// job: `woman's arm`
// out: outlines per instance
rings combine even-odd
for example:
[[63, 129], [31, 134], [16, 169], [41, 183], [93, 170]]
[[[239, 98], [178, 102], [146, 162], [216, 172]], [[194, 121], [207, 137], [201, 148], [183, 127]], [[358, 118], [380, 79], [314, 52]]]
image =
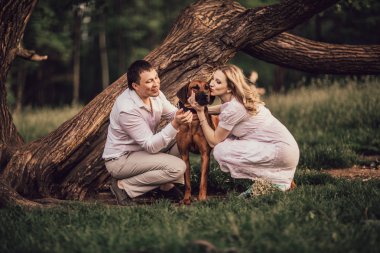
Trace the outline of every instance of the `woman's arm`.
[[221, 110], [221, 104], [217, 105], [211, 106], [208, 107], [208, 114], [212, 115], [216, 115], [220, 114]]
[[200, 124], [202, 128], [203, 132], [208, 143], [211, 147], [213, 147], [227, 138], [230, 133], [230, 131], [220, 127], [217, 127], [215, 131], [210, 127], [207, 120], [205, 115], [204, 110], [197, 110], [197, 114], [200, 121]]

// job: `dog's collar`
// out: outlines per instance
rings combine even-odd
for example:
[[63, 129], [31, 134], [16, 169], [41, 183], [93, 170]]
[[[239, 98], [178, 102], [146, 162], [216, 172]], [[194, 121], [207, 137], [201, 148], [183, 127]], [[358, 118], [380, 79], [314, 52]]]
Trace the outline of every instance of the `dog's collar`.
[[195, 114], [197, 113], [196, 110], [191, 107], [186, 107], [182, 101], [179, 101], [178, 103], [178, 107], [179, 109], [183, 109], [184, 112], [189, 111], [190, 111]]

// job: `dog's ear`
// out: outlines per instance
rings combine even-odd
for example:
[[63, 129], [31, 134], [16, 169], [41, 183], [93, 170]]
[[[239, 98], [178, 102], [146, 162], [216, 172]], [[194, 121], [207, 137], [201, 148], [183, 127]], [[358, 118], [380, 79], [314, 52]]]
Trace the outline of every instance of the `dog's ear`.
[[188, 86], [190, 85], [186, 85], [182, 87], [176, 94], [176, 95], [183, 104], [187, 103], [188, 95]]
[[214, 101], [216, 97], [215, 96], [211, 96], [210, 94], [210, 98], [209, 105], [211, 105]]

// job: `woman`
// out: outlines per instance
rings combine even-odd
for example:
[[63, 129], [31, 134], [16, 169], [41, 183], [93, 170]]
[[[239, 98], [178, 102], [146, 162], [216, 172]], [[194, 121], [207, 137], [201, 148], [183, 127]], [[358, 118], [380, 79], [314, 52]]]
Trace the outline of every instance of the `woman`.
[[[188, 101], [197, 112], [205, 136], [210, 146], [214, 147], [213, 154], [215, 159], [219, 164], [222, 171], [230, 173], [233, 178], [239, 178], [255, 180], [258, 179], [263, 179], [270, 182], [275, 186], [284, 191], [289, 189], [291, 185], [299, 158], [299, 151], [297, 143], [291, 134], [283, 124], [275, 118], [260, 99], [256, 91], [250, 88], [241, 69], [233, 65], [227, 65], [218, 69], [214, 74], [210, 84], [211, 95], [220, 97], [222, 104], [208, 110], [219, 113], [219, 123], [215, 131], [209, 126], [204, 113], [204, 107], [200, 106], [195, 100], [194, 92]], [[245, 194], [249, 194], [250, 188]]]

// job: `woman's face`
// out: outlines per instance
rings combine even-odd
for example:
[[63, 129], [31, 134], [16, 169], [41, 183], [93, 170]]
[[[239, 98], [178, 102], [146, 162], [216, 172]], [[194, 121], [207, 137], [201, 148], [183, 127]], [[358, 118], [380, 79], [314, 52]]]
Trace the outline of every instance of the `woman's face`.
[[213, 96], [218, 96], [220, 97], [228, 93], [227, 91], [228, 91], [227, 79], [225, 75], [222, 71], [218, 70], [214, 73], [213, 78], [210, 83], [210, 88], [212, 97]]

